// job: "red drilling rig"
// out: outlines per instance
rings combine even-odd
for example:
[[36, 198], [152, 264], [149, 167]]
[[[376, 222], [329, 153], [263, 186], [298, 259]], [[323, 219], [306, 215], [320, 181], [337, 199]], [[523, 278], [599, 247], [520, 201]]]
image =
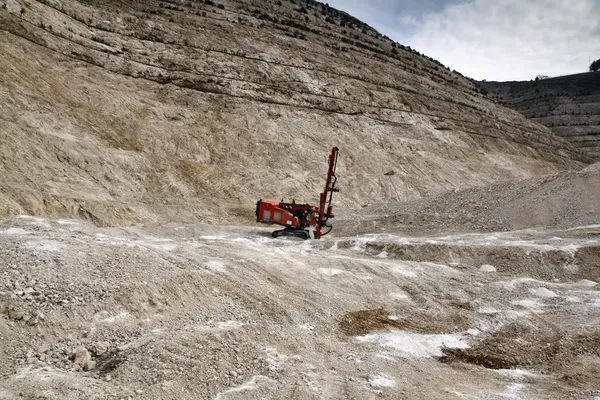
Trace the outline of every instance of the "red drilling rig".
[[[333, 193], [339, 191], [335, 187], [337, 177], [335, 173], [336, 169], [338, 154], [338, 148], [333, 146], [329, 159], [329, 165], [326, 182], [325, 189], [320, 195], [320, 202], [318, 207], [308, 204], [299, 204], [294, 201], [290, 203], [284, 203], [283, 201], [263, 200], [256, 201], [256, 210], [257, 222], [268, 224], [275, 224], [285, 226], [285, 228], [280, 230], [274, 231], [272, 235], [276, 238], [280, 236], [290, 236], [304, 239], [313, 238], [318, 239], [331, 231], [332, 226], [327, 223], [329, 218], [333, 218], [332, 207], [332, 199]], [[323, 232], [324, 227], [329, 228]]]

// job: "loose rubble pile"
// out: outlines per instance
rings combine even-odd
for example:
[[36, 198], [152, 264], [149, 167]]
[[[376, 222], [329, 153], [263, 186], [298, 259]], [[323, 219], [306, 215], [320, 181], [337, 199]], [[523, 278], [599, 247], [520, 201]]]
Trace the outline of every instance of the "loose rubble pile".
[[346, 234], [387, 231], [392, 232], [405, 232], [409, 234], [442, 234], [446, 232], [463, 232], [504, 231], [533, 228], [566, 228], [600, 224], [600, 163], [596, 163], [578, 172], [567, 172], [536, 178], [498, 183], [478, 188], [447, 192], [441, 195], [404, 203], [375, 204], [345, 215], [340, 215], [344, 220], [336, 225]]

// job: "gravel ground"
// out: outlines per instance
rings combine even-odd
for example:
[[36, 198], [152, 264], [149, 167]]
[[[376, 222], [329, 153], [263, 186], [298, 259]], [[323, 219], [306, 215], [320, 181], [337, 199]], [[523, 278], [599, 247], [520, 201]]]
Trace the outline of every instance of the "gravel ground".
[[[557, 398], [592, 399], [597, 396], [600, 356], [597, 338], [600, 319], [600, 294], [596, 283], [599, 277], [578, 254], [598, 248], [598, 229], [593, 227], [562, 231], [496, 234], [496, 245], [507, 249], [506, 258], [532, 250], [562, 253], [561, 257], [547, 258], [546, 268], [555, 272], [553, 280], [535, 276], [539, 266], [526, 260], [516, 269], [506, 269], [497, 257], [494, 266], [468, 256], [490, 246], [490, 234], [444, 237], [404, 237], [390, 234], [331, 237], [321, 241], [273, 240], [266, 229], [172, 224], [123, 228], [98, 228], [82, 221], [16, 217], [0, 222], [0, 359], [0, 398], [91, 399], [188, 399], [371, 398], [444, 399]], [[432, 260], [406, 261], [399, 248], [430, 241], [464, 249], [451, 263], [433, 260], [441, 253], [430, 252]]]
[[533, 228], [567, 228], [600, 224], [600, 163], [596, 163], [578, 172], [573, 171], [517, 181], [508, 181], [477, 188], [447, 192], [443, 194], [409, 202], [370, 205], [358, 210], [339, 215], [336, 227], [343, 234], [379, 232], [384, 231], [416, 235], [420, 234], [437, 235], [447, 232], [482, 232], [505, 231]]

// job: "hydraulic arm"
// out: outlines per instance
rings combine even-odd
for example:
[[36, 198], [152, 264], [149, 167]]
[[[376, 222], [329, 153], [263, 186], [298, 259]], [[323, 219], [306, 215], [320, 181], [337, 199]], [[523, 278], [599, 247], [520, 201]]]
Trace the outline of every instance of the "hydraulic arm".
[[284, 226], [286, 228], [273, 232], [273, 237], [286, 236], [290, 236], [299, 237], [304, 239], [313, 238], [318, 239], [331, 231], [332, 227], [328, 222], [329, 219], [334, 217], [332, 209], [332, 201], [333, 193], [339, 191], [334, 187], [337, 181], [336, 170], [338, 155], [339, 151], [337, 147], [333, 147], [329, 156], [328, 169], [325, 187], [320, 196], [319, 206], [315, 206], [308, 204], [299, 204], [294, 201], [290, 203], [286, 203], [282, 201], [266, 200], [259, 200], [256, 204], [256, 210], [257, 222], [268, 224], [275, 224]]

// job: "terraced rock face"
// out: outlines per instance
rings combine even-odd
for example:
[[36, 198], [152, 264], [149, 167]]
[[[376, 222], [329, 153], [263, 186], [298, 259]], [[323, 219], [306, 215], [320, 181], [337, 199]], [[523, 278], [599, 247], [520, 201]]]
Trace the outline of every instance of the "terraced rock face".
[[481, 82], [480, 86], [489, 91], [490, 96], [500, 101], [506, 106], [518, 111], [530, 119], [545, 125], [558, 135], [563, 137], [569, 141], [576, 147], [593, 159], [600, 160], [600, 73], [588, 73], [541, 80], [529, 82]]
[[[587, 159], [544, 127], [488, 100], [468, 81], [415, 52], [389, 40], [355, 19], [319, 3], [244, 1], [171, 1], [153, 2], [0, 0], [0, 168], [0, 216], [19, 214], [85, 218], [99, 225], [119, 225], [151, 221], [239, 222], [252, 217], [253, 203], [259, 198], [292, 198], [313, 202], [322, 187], [326, 158], [332, 144], [343, 149], [339, 170], [343, 190], [336, 202], [345, 208], [397, 198], [414, 199], [424, 195], [511, 179], [535, 176], [583, 166]], [[384, 173], [395, 170], [395, 187]]]

